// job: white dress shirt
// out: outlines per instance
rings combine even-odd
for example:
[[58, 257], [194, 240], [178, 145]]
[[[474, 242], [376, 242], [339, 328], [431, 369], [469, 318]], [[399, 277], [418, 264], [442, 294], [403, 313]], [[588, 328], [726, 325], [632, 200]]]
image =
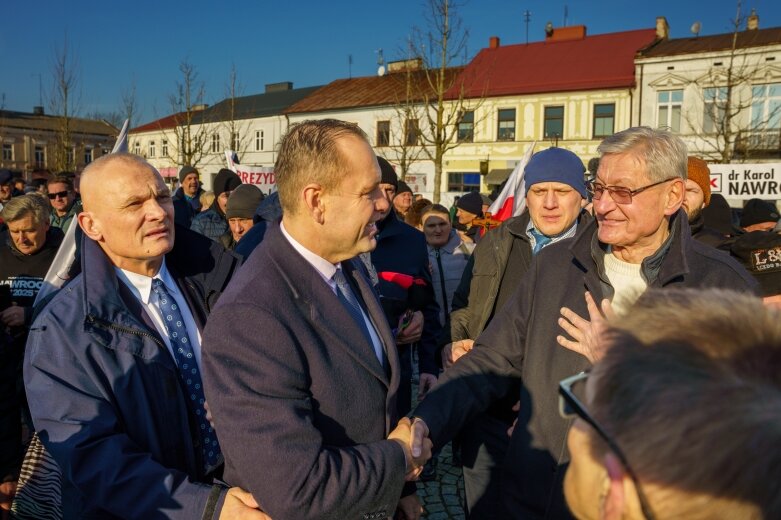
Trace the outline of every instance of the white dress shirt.
[[118, 277], [130, 290], [139, 301], [151, 319], [160, 335], [163, 339], [173, 359], [175, 359], [168, 332], [164, 324], [163, 317], [159, 304], [159, 298], [152, 290], [152, 279], [159, 279], [164, 283], [168, 291], [176, 302], [182, 315], [198, 367], [201, 367], [201, 338], [200, 333], [187, 303], [184, 297], [166, 267], [164, 258], [163, 262], [157, 274], [152, 277], [145, 276], [115, 267], [115, 271]]
[[[293, 238], [286, 230], [282, 222], [280, 225], [280, 229], [283, 235], [291, 245], [318, 273], [328, 285], [336, 296], [337, 294], [337, 284], [333, 278], [338, 268], [341, 269], [341, 265], [337, 266], [326, 260], [309, 250]], [[372, 341], [372, 346], [377, 357], [381, 364], [383, 364], [384, 352], [383, 345], [373, 324], [363, 308], [361, 306], [360, 310]]]

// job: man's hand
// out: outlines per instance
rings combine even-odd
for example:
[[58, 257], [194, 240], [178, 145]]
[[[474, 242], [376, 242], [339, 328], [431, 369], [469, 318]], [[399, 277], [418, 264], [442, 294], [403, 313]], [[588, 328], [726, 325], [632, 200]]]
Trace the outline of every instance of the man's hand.
[[585, 298], [589, 315], [589, 320], [585, 320], [566, 307], [560, 310], [562, 316], [558, 321], [559, 325], [574, 339], [568, 339], [561, 335], [557, 336], [557, 341], [560, 345], [584, 356], [593, 364], [600, 360], [604, 355], [608, 346], [604, 336], [607, 328], [607, 320], [615, 316], [609, 300], [603, 299], [601, 303], [601, 313], [590, 293], [586, 291]]
[[404, 316], [400, 319], [398, 327], [398, 332], [396, 336], [396, 344], [406, 344], [413, 343], [419, 340], [422, 334], [424, 321], [423, 315], [421, 311], [417, 311], [412, 314], [412, 317], [407, 325], [403, 327]]
[[451, 367], [458, 359], [473, 349], [474, 340], [470, 339], [465, 339], [446, 344], [443, 348], [442, 355], [443, 367], [446, 369]]
[[18, 327], [24, 325], [24, 308], [14, 303], [9, 307], [1, 312], [0, 313], [0, 322], [7, 327]]
[[[424, 435], [422, 435], [416, 446], [413, 435], [416, 431], [412, 426], [409, 418], [405, 417], [399, 421], [397, 427], [389, 434], [388, 439], [396, 441], [402, 446], [405, 456], [407, 473], [404, 478], [409, 481], [416, 480], [422, 471], [425, 464], [431, 457], [432, 445], [431, 441], [426, 437], [428, 433], [427, 427]], [[425, 423], [420, 421], [423, 425], [425, 428]]]
[[401, 498], [398, 504], [394, 520], [419, 520], [424, 510], [422, 505], [417, 495], [418, 494], [412, 494], [405, 497]]
[[204, 400], [204, 407], [206, 415], [205, 416], [206, 419], [209, 423], [212, 428], [216, 430], [215, 425], [213, 421], [213, 417], [208, 406], [208, 402]]
[[17, 485], [17, 481], [12, 481], [8, 482], [3, 482], [0, 486], [0, 520], [6, 520], [10, 518], [10, 510], [16, 491]]
[[233, 487], [228, 490], [223, 506], [220, 513], [219, 520], [271, 520], [271, 517], [259, 510], [259, 506], [252, 495], [248, 492], [238, 487]]
[[437, 381], [437, 376], [433, 374], [425, 373], [420, 373], [419, 379], [418, 392], [418, 401], [422, 401], [425, 397], [429, 390], [434, 387]]

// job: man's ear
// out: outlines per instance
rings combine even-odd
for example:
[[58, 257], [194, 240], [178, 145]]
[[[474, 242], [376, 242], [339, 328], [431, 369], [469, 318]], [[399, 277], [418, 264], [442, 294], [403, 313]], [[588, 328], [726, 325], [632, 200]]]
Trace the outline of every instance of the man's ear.
[[314, 183], [305, 186], [301, 193], [301, 209], [307, 213], [317, 224], [324, 224], [325, 208], [323, 202], [324, 191], [322, 185]]
[[665, 215], [673, 215], [682, 206], [685, 195], [685, 182], [681, 179], [676, 179], [670, 183], [670, 188], [667, 192], [667, 197], [665, 203]]
[[91, 212], [83, 211], [76, 217], [80, 227], [81, 227], [83, 232], [92, 240], [99, 242], [103, 239], [103, 235], [100, 224], [97, 220], [95, 220]]
[[627, 476], [621, 463], [617, 457], [611, 453], [606, 453], [604, 457], [604, 464], [607, 475], [608, 481], [606, 486], [608, 489], [601, 508], [603, 520], [621, 520], [626, 506], [626, 501], [624, 485]]

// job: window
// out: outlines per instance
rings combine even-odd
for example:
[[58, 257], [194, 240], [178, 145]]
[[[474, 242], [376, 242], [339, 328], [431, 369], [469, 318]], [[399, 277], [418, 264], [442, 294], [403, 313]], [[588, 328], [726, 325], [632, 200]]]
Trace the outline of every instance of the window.
[[[85, 148], [84, 153], [84, 164], [90, 164], [93, 160], [93, 148]], [[153, 153], [154, 147], [154, 142], [152, 142], [150, 146], [151, 146], [151, 150]], [[154, 157], [154, 154], [150, 156]]]
[[8, 143], [4, 143], [2, 146], [2, 160], [5, 161], [13, 161], [13, 148], [12, 144]]
[[671, 91], [662, 91], [657, 93], [657, 105], [658, 109], [657, 126], [670, 128], [671, 132], [680, 132], [681, 110], [683, 99], [683, 90], [673, 90]]
[[41, 145], [36, 145], [34, 149], [34, 158], [35, 166], [39, 168], [45, 167], [45, 148]]
[[234, 151], [238, 151], [240, 146], [240, 134], [237, 132], [233, 132], [232, 135], [232, 148]]
[[414, 146], [418, 144], [420, 136], [420, 132], [417, 119], [407, 119], [405, 123], [405, 144], [408, 146]]
[[151, 141], [149, 142], [148, 151], [148, 157], [150, 158], [154, 158], [156, 153], [156, 150], [155, 141]]
[[727, 97], [727, 88], [722, 87], [718, 88], [704, 88], [703, 93], [704, 108], [703, 133], [716, 133], [721, 126], [725, 115], [725, 108]]
[[474, 111], [465, 111], [460, 114], [458, 126], [457, 138], [458, 142], [473, 142], [474, 138]]
[[134, 152], [132, 152], [136, 155], [141, 155], [141, 146], [140, 142], [135, 142], [134, 145]]
[[515, 138], [516, 116], [516, 109], [498, 109], [498, 118], [497, 141], [513, 141]]
[[562, 138], [563, 134], [564, 106], [549, 106], [544, 108], [544, 138]]
[[213, 134], [212, 133], [211, 144], [211, 152], [214, 153], [218, 153], [220, 150], [220, 135], [217, 133]]
[[777, 129], [781, 128], [781, 83], [759, 85], [752, 87], [751, 127], [758, 130], [771, 129]]
[[260, 130], [255, 132], [255, 147], [256, 151], [263, 151], [264, 149], [264, 130]]
[[615, 108], [615, 104], [594, 104], [593, 138], [602, 137], [612, 135], [614, 132]]
[[164, 158], [168, 156], [168, 143], [166, 139], [163, 139], [161, 143], [161, 154]]
[[457, 172], [448, 174], [448, 191], [455, 192], [462, 192], [479, 191], [480, 187], [480, 174], [477, 172]]
[[380, 147], [389, 146], [390, 144], [390, 121], [377, 121], [376, 138], [376, 146]]

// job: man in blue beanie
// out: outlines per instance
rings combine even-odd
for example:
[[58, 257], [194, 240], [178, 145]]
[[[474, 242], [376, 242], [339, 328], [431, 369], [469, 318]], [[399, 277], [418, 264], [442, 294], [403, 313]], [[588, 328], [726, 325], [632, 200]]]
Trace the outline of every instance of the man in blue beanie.
[[[507, 220], [502, 226], [491, 231], [478, 243], [453, 299], [451, 314], [438, 343], [443, 346], [443, 363], [447, 367], [472, 348], [474, 341], [519, 286], [521, 278], [526, 274], [534, 257], [545, 247], [573, 236], [580, 223], [590, 218], [582, 209], [586, 198], [583, 163], [573, 152], [560, 148], [550, 148], [534, 154], [525, 168], [527, 210], [522, 214]], [[520, 388], [517, 381], [504, 396], [483, 413], [466, 423], [462, 429], [455, 450], [460, 453], [463, 466], [467, 511], [470, 519], [503, 518], [499, 488], [501, 463], [507, 451], [509, 439], [506, 433], [516, 415], [512, 406], [517, 402]], [[477, 197], [474, 202], [479, 212], [481, 200]]]

